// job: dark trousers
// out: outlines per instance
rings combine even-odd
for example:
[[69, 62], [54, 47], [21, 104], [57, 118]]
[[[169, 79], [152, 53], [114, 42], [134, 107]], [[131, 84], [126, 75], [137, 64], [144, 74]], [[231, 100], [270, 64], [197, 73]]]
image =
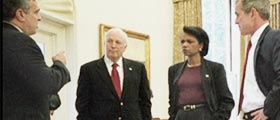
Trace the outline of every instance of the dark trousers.
[[208, 107], [203, 107], [201, 108], [200, 108], [188, 111], [181, 109], [177, 112], [175, 120], [210, 120], [212, 116], [211, 117], [211, 112]]

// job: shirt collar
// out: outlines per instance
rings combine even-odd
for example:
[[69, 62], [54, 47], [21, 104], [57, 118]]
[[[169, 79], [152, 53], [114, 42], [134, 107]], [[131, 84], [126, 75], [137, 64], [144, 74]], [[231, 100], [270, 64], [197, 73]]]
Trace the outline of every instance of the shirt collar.
[[23, 33], [23, 30], [21, 29], [16, 25], [12, 23], [7, 21], [3, 21], [3, 22], [11, 25], [19, 31]]
[[[104, 59], [105, 63], [111, 66], [112, 66], [112, 65], [114, 62], [110, 60], [107, 56], [106, 54], [104, 57]], [[116, 62], [120, 68], [121, 67], [123, 66], [123, 61], [122, 63], [123, 57], [122, 57]]]
[[264, 24], [252, 35], [251, 40], [252, 45], [257, 43], [259, 38], [260, 38], [261, 35], [264, 30], [269, 24], [268, 22]]

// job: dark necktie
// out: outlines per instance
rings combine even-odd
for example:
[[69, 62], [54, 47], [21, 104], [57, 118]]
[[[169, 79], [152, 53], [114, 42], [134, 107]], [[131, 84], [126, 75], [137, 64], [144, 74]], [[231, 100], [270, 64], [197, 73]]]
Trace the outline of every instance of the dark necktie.
[[113, 84], [119, 98], [120, 100], [121, 98], [121, 94], [120, 79], [119, 74], [116, 68], [117, 68], [118, 64], [115, 63], [111, 66], [113, 67], [111, 76]]
[[239, 103], [238, 109], [238, 113], [239, 115], [242, 106], [244, 95], [243, 96], [244, 82], [246, 69], [248, 57], [248, 55], [251, 47], [252, 45], [250, 40], [247, 46], [247, 49], [245, 59], [244, 67], [243, 68], [243, 72], [241, 84], [240, 94]]

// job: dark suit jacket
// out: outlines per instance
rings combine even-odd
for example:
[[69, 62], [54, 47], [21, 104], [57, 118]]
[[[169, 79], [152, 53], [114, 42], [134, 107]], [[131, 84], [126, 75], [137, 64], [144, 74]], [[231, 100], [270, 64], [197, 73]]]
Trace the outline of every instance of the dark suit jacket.
[[3, 120], [50, 120], [49, 99], [49, 94], [55, 94], [61, 89], [63, 85], [70, 81], [70, 75], [67, 69], [61, 62], [57, 61], [50, 67], [46, 65], [45, 61], [40, 49], [32, 38], [25, 34], [20, 32], [15, 28], [8, 24], [4, 23], [3, 26], [3, 86]]
[[[265, 115], [266, 115], [273, 120], [280, 120], [280, 30], [272, 30], [270, 26], [268, 26], [261, 35], [257, 44], [254, 56], [254, 64], [255, 74], [258, 85], [262, 92], [266, 97], [264, 104], [264, 111]], [[275, 117], [278, 116], [277, 118]]]
[[77, 120], [117, 120], [120, 116], [124, 120], [151, 120], [151, 100], [150, 102], [151, 95], [145, 67], [142, 63], [140, 63], [130, 60], [123, 58], [124, 79], [123, 88], [121, 100], [120, 101], [115, 90], [110, 76], [104, 61], [104, 56], [102, 58], [88, 63], [82, 66], [80, 70], [80, 74], [78, 84], [76, 106], [78, 113]]
[[[221, 64], [203, 59], [202, 61], [201, 72], [202, 86], [205, 97], [210, 110], [211, 110], [212, 114], [212, 118], [210, 119], [209, 117], [209, 120], [227, 120], [230, 118], [231, 112], [234, 106], [234, 101], [232, 97], [232, 95], [228, 87], [227, 83], [226, 74], [223, 65]], [[179, 87], [178, 87], [177, 83], [180, 77], [183, 72], [186, 65], [188, 61], [186, 61], [174, 65], [170, 67], [168, 72], [169, 86], [169, 103], [170, 105], [169, 109], [169, 113], [170, 117], [169, 120], [174, 120], [179, 109], [178, 102]]]

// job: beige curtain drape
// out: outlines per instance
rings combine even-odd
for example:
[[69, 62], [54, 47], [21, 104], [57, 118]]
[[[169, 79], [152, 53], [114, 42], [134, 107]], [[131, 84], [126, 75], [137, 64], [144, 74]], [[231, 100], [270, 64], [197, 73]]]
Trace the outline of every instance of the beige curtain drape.
[[180, 34], [182, 33], [182, 29], [184, 25], [191, 26], [202, 26], [202, 22], [201, 18], [202, 14], [201, 9], [201, 0], [173, 0], [174, 12], [174, 25], [173, 30], [174, 28], [173, 41], [173, 63], [176, 63], [181, 62], [184, 60], [184, 56], [181, 50], [180, 41]]
[[39, 5], [41, 9], [46, 11], [50, 13], [63, 18], [66, 19], [73, 21], [74, 19], [74, 9], [73, 0], [38, 0]]
[[[275, 29], [280, 29], [280, 0], [270, 0], [271, 5], [270, 22], [270, 26]], [[246, 47], [248, 42], [250, 38], [249, 36], [241, 36], [241, 43], [240, 41], [241, 45], [240, 50], [241, 59], [242, 63], [240, 69], [241, 67], [241, 74], [240, 74], [242, 77], [244, 63], [245, 61], [245, 52], [247, 48]]]
[[270, 20], [270, 24], [272, 27], [272, 28], [276, 29], [280, 29], [280, 0], [271, 0], [271, 13]]

